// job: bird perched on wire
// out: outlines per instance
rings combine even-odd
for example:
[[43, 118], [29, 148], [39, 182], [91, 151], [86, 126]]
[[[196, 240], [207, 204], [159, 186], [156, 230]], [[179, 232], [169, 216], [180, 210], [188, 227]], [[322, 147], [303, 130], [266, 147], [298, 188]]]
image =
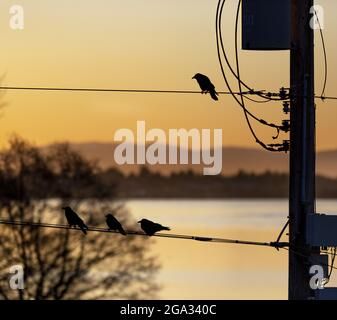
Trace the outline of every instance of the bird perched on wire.
[[168, 227], [162, 226], [161, 224], [155, 223], [147, 219], [143, 219], [137, 222], [140, 223], [142, 230], [149, 236], [151, 236], [155, 234], [156, 232], [164, 230], [168, 230], [169, 232], [170, 228]]
[[206, 93], [204, 94], [210, 93], [211, 97], [215, 100], [217, 101], [218, 99], [217, 95], [219, 94], [215, 91], [215, 87], [207, 76], [203, 75], [204, 74], [197, 73], [191, 78], [194, 79], [198, 82], [198, 83], [202, 91], [201, 94]]
[[64, 210], [65, 214], [65, 216], [70, 227], [74, 226], [74, 227], [78, 226], [82, 231], [85, 234], [87, 234], [87, 231], [86, 231], [88, 228], [84, 222], [75, 211], [74, 211], [68, 206], [61, 208]]
[[106, 223], [108, 226], [109, 230], [118, 230], [121, 234], [125, 236], [127, 235], [123, 228], [121, 224], [113, 215], [109, 213], [105, 216], [106, 218]]

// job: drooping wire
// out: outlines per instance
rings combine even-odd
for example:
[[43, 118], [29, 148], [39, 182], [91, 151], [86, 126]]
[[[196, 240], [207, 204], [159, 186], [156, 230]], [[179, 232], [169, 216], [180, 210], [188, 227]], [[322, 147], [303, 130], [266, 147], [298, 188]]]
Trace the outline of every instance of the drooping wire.
[[326, 285], [329, 282], [333, 272], [334, 268], [334, 264], [337, 252], [337, 248], [332, 248], [332, 253], [331, 264], [329, 272], [327, 278]]
[[238, 46], [238, 22], [241, 3], [241, 0], [239, 0], [237, 8], [236, 16], [235, 31], [235, 48], [236, 68], [236, 72], [238, 81], [238, 85], [240, 94], [241, 103], [243, 106], [244, 113], [246, 121], [251, 133], [253, 136], [256, 142], [266, 149], [269, 150], [269, 149], [257, 136], [251, 124], [250, 120], [248, 116], [246, 107], [245, 106], [245, 102], [242, 93], [242, 84], [240, 80], [240, 69], [239, 65]]
[[[274, 124], [269, 123], [262, 119], [258, 118], [247, 109], [243, 100], [242, 91], [241, 85], [243, 84], [240, 78], [239, 72], [238, 61], [237, 36], [238, 22], [239, 9], [241, 4], [241, 0], [240, 0], [238, 5], [238, 9], [236, 19], [236, 30], [235, 37], [236, 53], [237, 69], [237, 73], [230, 67], [236, 75], [238, 81], [241, 101], [234, 95], [232, 95], [235, 100], [241, 107], [244, 111], [244, 114], [249, 128], [256, 142], [265, 149], [269, 151], [279, 152], [280, 151], [285, 151], [285, 148], [283, 144], [273, 144], [267, 145], [260, 140], [257, 136], [251, 124], [248, 115], [254, 119], [264, 125], [277, 129], [278, 134], [280, 130], [284, 130], [282, 126], [278, 126]], [[224, 68], [221, 57], [220, 47], [220, 43], [222, 43], [222, 49], [224, 50], [221, 33], [221, 18], [222, 10], [225, 0], [219, 0], [216, 12], [216, 41], [218, 58], [222, 74], [229, 92], [233, 93], [233, 91], [225, 73]], [[224, 58], [230, 66], [227, 57]], [[222, 53], [226, 56], [226, 53], [224, 52]]]
[[[242, 240], [219, 238], [199, 236], [196, 236], [167, 233], [157, 233], [152, 236], [155, 237], [159, 237], [180, 239], [201, 241], [204, 242], [225, 243], [230, 244], [237, 244], [248, 245], [265, 246], [279, 248], [286, 246], [289, 246], [287, 242], [280, 243], [270, 242], [262, 242]], [[61, 224], [54, 224], [38, 222], [17, 220], [0, 220], [0, 224], [7, 225], [18, 226], [22, 226], [34, 228], [44, 228], [61, 229], [65, 229], [81, 231], [78, 227], [73, 228], [67, 225]], [[108, 233], [120, 233], [114, 230], [110, 230], [106, 228], [96, 227], [88, 227], [87, 231], [95, 232]], [[144, 232], [128, 230], [125, 230], [127, 235], [138, 236], [147, 236]]]
[[[244, 109], [245, 109], [245, 107], [235, 95], [230, 85], [224, 70], [224, 68], [221, 57], [220, 46], [220, 41], [221, 43], [222, 39], [220, 36], [221, 29], [221, 25], [219, 25], [220, 19], [220, 15], [219, 17], [220, 11], [220, 5], [222, 0], [219, 0], [217, 9], [216, 14], [216, 37], [217, 53], [220, 66], [223, 77], [225, 81], [227, 87], [229, 91], [238, 104]], [[261, 119], [258, 118], [248, 110], [246, 109], [247, 114], [248, 114], [257, 121], [265, 125], [275, 128], [279, 127], [278, 126], [273, 124], [269, 124], [265, 121]], [[254, 90], [250, 89], [252, 92], [256, 92]], [[241, 95], [241, 93], [238, 94]]]
[[271, 101], [272, 100], [256, 100], [252, 98], [248, 97], [244, 95], [243, 96], [244, 98], [255, 103], [267, 103]]
[[325, 96], [325, 91], [327, 83], [328, 73], [328, 66], [327, 53], [326, 49], [324, 36], [321, 24], [319, 18], [315, 9], [314, 8], [314, 12], [319, 26], [320, 34], [320, 36], [322, 44], [324, 59], [324, 78], [322, 90], [320, 98], [324, 101], [325, 99], [324, 94]]
[[[238, 75], [237, 74], [233, 69], [230, 63], [225, 50], [223, 40], [221, 26], [222, 16], [223, 10], [225, 3], [226, 0], [219, 0], [217, 10], [217, 25], [219, 25], [219, 41], [222, 53], [229, 69], [235, 78], [246, 88], [250, 91], [255, 91], [252, 88], [240, 79], [238, 79]], [[274, 98], [269, 94], [263, 94], [262, 91], [256, 91], [257, 95], [262, 98], [267, 100], [268, 101], [272, 101], [272, 100], [276, 101], [285, 100], [282, 98]]]
[[331, 268], [335, 270], [336, 269], [337, 271], [337, 267], [331, 264], [327, 264], [323, 263], [320, 261], [316, 260], [311, 256], [307, 254], [302, 253], [290, 247], [281, 247], [281, 249], [283, 249], [287, 251], [289, 251], [297, 255], [305, 258], [309, 258], [310, 257], [314, 261], [324, 266], [330, 267]]
[[245, 117], [246, 121], [251, 132], [257, 143], [258, 143], [264, 147], [266, 146], [259, 140], [259, 139], [255, 133], [250, 122], [250, 120], [248, 116], [246, 107], [245, 106], [245, 102], [242, 93], [242, 84], [240, 78], [240, 72], [238, 54], [238, 44], [237, 40], [238, 18], [239, 12], [240, 10], [241, 0], [239, 0], [237, 8], [236, 18], [235, 35], [235, 46], [236, 66], [237, 70], [236, 71], [240, 95], [241, 103], [242, 104]]

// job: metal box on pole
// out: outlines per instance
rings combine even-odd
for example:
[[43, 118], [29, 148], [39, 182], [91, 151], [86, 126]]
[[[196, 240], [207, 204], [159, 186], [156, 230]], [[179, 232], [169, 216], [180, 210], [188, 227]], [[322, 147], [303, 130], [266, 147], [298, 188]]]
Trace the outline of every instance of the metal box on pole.
[[307, 221], [307, 240], [308, 244], [312, 246], [323, 247], [337, 247], [337, 215], [313, 214], [309, 214]]
[[290, 49], [291, 19], [291, 0], [242, 0], [242, 49], [247, 50], [286, 50]]

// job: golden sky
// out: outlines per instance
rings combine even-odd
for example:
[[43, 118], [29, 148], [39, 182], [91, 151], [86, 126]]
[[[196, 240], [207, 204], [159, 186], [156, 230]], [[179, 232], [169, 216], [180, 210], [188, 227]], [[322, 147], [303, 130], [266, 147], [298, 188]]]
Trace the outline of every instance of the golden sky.
[[[0, 73], [5, 74], [4, 85], [32, 86], [92, 87], [131, 89], [163, 89], [198, 90], [198, 85], [190, 78], [197, 72], [207, 74], [219, 91], [226, 90], [217, 60], [215, 38], [215, 20], [216, 0], [132, 0], [128, 1], [118, 0], [42, 0], [16, 1], [2, 0], [0, 4], [0, 32], [1, 36]], [[212, 101], [208, 95], [185, 95], [102, 93], [44, 92], [8, 91], [4, 97], [8, 105], [0, 119], [0, 142], [2, 146], [12, 133], [16, 133], [38, 144], [45, 144], [56, 141], [67, 140], [78, 142], [91, 141], [103, 141], [112, 142], [115, 130], [122, 128], [135, 128], [137, 120], [146, 120], [148, 128], [223, 128], [223, 144], [252, 147], [256, 146], [245, 123], [241, 109], [227, 96], [221, 96], [219, 102]], [[276, 90], [282, 86], [288, 86], [289, 66], [289, 52], [240, 52], [242, 77], [256, 89]], [[325, 8], [325, 33], [329, 64], [329, 77], [327, 95], [337, 95], [337, 46], [335, 40], [337, 2], [332, 0], [317, 1]], [[337, 148], [337, 102], [317, 102], [317, 137], [319, 149]], [[252, 111], [270, 121], [279, 121], [285, 118], [280, 103], [248, 106]], [[228, 0], [223, 29], [228, 50], [233, 48], [233, 26], [237, 1]], [[25, 11], [25, 29], [21, 31], [9, 29], [9, 7], [14, 4], [21, 4]], [[319, 93], [322, 85], [323, 69], [322, 51], [318, 32], [316, 32], [316, 92]], [[258, 133], [270, 143], [275, 132], [257, 127]]]

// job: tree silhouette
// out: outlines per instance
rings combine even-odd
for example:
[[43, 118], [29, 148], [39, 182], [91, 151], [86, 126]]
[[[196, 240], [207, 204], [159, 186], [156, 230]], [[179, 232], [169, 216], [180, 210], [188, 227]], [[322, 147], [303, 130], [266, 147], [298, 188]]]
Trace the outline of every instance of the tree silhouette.
[[[148, 254], [148, 246], [152, 243], [147, 238], [104, 233], [88, 233], [87, 237], [77, 230], [65, 230], [20, 226], [0, 225], [0, 298], [5, 299], [84, 299], [123, 298], [134, 299], [155, 297], [158, 287], [153, 279], [159, 267], [155, 259]], [[103, 225], [105, 217], [103, 213], [112, 212], [127, 228], [131, 220], [123, 206], [116, 206], [112, 200], [106, 197], [107, 192], [97, 177], [98, 170], [96, 166], [71, 149], [64, 143], [43, 151], [15, 136], [9, 143], [9, 148], [0, 153], [0, 218], [5, 219], [55, 223], [65, 223], [65, 218], [60, 208], [64, 205], [70, 205], [79, 212], [88, 225]], [[9, 286], [9, 268], [14, 265], [23, 265], [25, 290], [12, 290]]]

